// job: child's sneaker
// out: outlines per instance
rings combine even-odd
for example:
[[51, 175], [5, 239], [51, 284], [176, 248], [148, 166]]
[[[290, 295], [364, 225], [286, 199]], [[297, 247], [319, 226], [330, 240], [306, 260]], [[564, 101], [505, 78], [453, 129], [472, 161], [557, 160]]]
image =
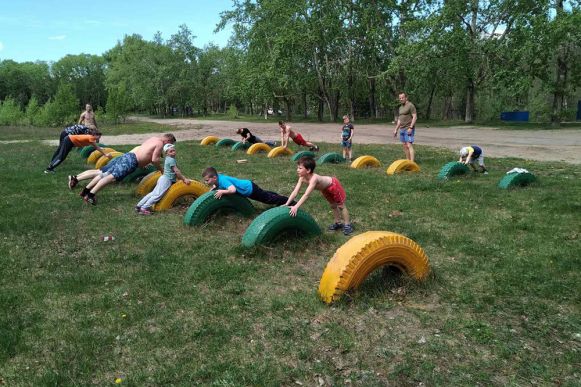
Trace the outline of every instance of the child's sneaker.
[[142, 208], [139, 210], [139, 214], [144, 215], [152, 215], [152, 212], [146, 208]]
[[78, 179], [73, 175], [69, 175], [68, 178], [68, 186], [71, 191], [78, 183]]
[[48, 169], [44, 170], [44, 173], [47, 174], [53, 174], [57, 173], [55, 171], [50, 169]]
[[484, 171], [483, 173], [484, 175], [488, 175], [488, 171]]
[[319, 147], [316, 145], [309, 148], [310, 151], [315, 151], [315, 152], [319, 151]]
[[351, 224], [346, 224], [343, 228], [343, 232], [345, 236], [352, 234], [354, 230]]
[[97, 203], [96, 197], [94, 196], [90, 197], [89, 195], [85, 196], [84, 196], [83, 200], [87, 203], [93, 205], [94, 207]]
[[335, 224], [331, 224], [328, 228], [329, 231], [336, 231], [344, 228], [344, 225], [341, 223], [333, 223]]
[[79, 196], [83, 198], [87, 196], [90, 191], [90, 190], [85, 187], [79, 194]]
[[135, 212], [139, 213], [141, 209], [141, 207], [139, 206], [135, 206], [134, 208]]

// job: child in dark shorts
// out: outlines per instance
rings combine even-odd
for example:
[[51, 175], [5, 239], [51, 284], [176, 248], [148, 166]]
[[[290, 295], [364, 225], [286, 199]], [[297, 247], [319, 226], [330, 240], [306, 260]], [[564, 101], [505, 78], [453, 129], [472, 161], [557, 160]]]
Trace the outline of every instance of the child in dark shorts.
[[343, 119], [344, 126], [343, 124], [342, 129], [342, 139], [341, 144], [343, 148], [343, 158], [351, 162], [352, 160], [352, 139], [354, 131], [354, 126], [350, 122], [350, 117], [344, 114]]
[[[314, 159], [310, 157], [301, 157], [297, 163], [297, 173], [299, 177], [297, 185], [289, 197], [286, 206], [291, 205], [290, 212], [290, 216], [295, 216], [300, 206], [306, 201], [313, 190], [319, 190], [327, 200], [333, 209], [335, 222], [329, 226], [329, 230], [334, 231], [342, 229], [345, 236], [349, 235], [353, 232], [353, 228], [350, 222], [349, 214], [345, 204], [346, 194], [341, 184], [336, 177], [326, 176], [322, 176], [314, 173], [316, 163]], [[296, 204], [292, 205], [292, 201], [298, 194], [303, 183], [307, 184], [307, 188], [301, 198]]]

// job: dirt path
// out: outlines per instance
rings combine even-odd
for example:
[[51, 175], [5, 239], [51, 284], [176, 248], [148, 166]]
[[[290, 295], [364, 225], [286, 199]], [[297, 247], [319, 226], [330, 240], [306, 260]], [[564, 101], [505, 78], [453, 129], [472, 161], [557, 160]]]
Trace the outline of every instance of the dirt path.
[[[502, 130], [493, 128], [468, 126], [451, 128], [427, 127], [420, 124], [416, 130], [416, 144], [446, 148], [457, 151], [464, 145], [476, 144], [484, 148], [486, 156], [501, 157], [514, 157], [542, 161], [562, 161], [574, 164], [581, 164], [581, 130], [571, 129], [547, 130]], [[159, 123], [176, 127], [174, 133], [178, 140], [199, 140], [208, 135], [237, 139], [235, 130], [240, 127], [249, 127], [253, 133], [265, 140], [271, 139], [280, 141], [278, 125], [273, 121], [262, 123], [184, 119], [158, 119], [132, 117], [133, 120]], [[355, 122], [355, 142], [367, 144], [399, 144], [399, 140], [392, 137], [393, 125], [379, 125], [375, 124], [358, 126]], [[339, 143], [340, 124], [299, 123], [293, 126], [308, 140], [315, 142]], [[108, 145], [139, 144], [153, 133], [143, 134], [111, 136], [103, 136], [102, 141]]]

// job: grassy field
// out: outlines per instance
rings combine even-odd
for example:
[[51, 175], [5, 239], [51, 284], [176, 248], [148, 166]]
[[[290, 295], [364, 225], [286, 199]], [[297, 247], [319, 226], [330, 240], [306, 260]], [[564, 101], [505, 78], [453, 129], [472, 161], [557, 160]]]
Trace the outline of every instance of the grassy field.
[[[353, 170], [344, 165], [321, 165], [317, 172], [338, 176], [346, 189], [356, 232], [384, 230], [402, 233], [424, 247], [433, 270], [427, 282], [419, 284], [393, 274], [373, 273], [358, 291], [353, 291], [330, 307], [319, 300], [316, 290], [326, 263], [347, 238], [337, 232], [306, 240], [289, 235], [273, 245], [247, 250], [240, 247], [240, 239], [251, 220], [232, 215], [219, 217], [197, 229], [182, 224], [187, 204], [147, 218], [133, 213], [135, 185], [114, 184], [101, 191], [97, 207], [86, 206], [77, 194], [66, 189], [67, 175], [88, 168], [74, 151], [53, 176], [42, 173], [54, 149], [36, 142], [0, 145], [0, 277], [0, 385], [108, 385], [120, 381], [122, 385], [458, 385], [578, 385], [581, 378], [581, 171], [571, 165], [510, 159], [487, 159], [490, 175], [473, 175], [440, 183], [434, 178], [443, 164], [457, 157], [451, 152], [416, 146], [421, 173], [387, 177], [385, 167], [402, 156], [401, 146], [354, 146], [356, 155], [371, 154], [383, 161], [382, 169]], [[226, 174], [254, 179], [263, 188], [289, 194], [296, 181], [295, 165], [287, 158], [269, 160], [263, 155], [252, 156], [186, 142], [177, 144], [178, 164], [186, 175], [198, 179], [203, 168], [211, 164]], [[538, 175], [538, 182], [524, 189], [502, 190], [496, 186], [506, 171], [518, 165]], [[303, 206], [325, 229], [332, 221], [332, 213], [318, 192]], [[336, 145], [323, 144], [321, 152], [338, 150]], [[102, 235], [113, 234], [115, 241], [102, 242]], [[248, 164], [235, 164], [241, 157], [249, 160]], [[1, 131], [0, 140], [13, 138]], [[123, 152], [132, 147], [116, 147]]]

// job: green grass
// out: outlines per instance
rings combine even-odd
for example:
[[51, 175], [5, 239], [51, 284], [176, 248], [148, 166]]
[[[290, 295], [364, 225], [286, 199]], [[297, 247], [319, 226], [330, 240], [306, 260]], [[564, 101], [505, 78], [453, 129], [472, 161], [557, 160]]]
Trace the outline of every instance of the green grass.
[[[341, 385], [503, 385], [548, 384], [579, 385], [581, 358], [581, 244], [581, 172], [568, 164], [488, 158], [489, 176], [471, 175], [441, 183], [435, 178], [442, 165], [456, 157], [450, 152], [417, 145], [421, 173], [387, 176], [385, 170], [391, 161], [402, 157], [401, 146], [354, 146], [356, 155], [371, 154], [383, 161], [382, 169], [353, 170], [344, 165], [321, 165], [317, 172], [338, 176], [347, 192], [347, 202], [357, 233], [372, 230], [387, 230], [404, 234], [424, 247], [433, 271], [426, 283], [417, 284], [405, 277], [373, 273], [357, 291], [348, 293], [332, 307], [321, 303], [316, 292], [322, 271], [336, 249], [347, 240], [342, 234], [327, 234], [310, 240], [286, 238], [275, 245], [248, 250], [240, 248], [240, 239], [251, 220], [230, 213], [196, 229], [183, 225], [184, 206], [146, 218], [133, 213], [135, 185], [111, 185], [98, 194], [99, 205], [90, 208], [66, 188], [66, 176], [87, 167], [74, 151], [53, 176], [41, 173], [54, 150], [37, 142], [0, 144], [0, 278], [0, 385], [108, 385], [120, 376], [124, 385], [318, 385], [322, 383]], [[178, 163], [185, 175], [199, 179], [203, 167], [213, 165], [226, 174], [253, 179], [264, 188], [289, 194], [296, 181], [295, 165], [287, 158], [269, 160], [263, 155], [250, 156], [192, 142], [177, 143]], [[504, 172], [519, 165], [537, 174], [538, 182], [526, 188], [505, 191], [496, 187]], [[315, 193], [303, 207], [324, 227], [332, 222], [332, 214], [321, 194]], [[338, 151], [335, 145], [323, 144], [321, 152]], [[102, 242], [100, 237], [112, 233], [116, 241]], [[249, 160], [248, 164], [235, 164], [241, 157]], [[397, 209], [402, 216], [388, 216]]]

